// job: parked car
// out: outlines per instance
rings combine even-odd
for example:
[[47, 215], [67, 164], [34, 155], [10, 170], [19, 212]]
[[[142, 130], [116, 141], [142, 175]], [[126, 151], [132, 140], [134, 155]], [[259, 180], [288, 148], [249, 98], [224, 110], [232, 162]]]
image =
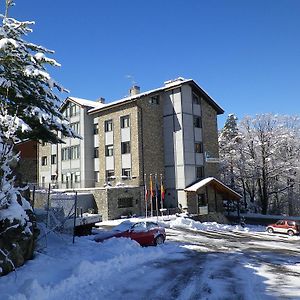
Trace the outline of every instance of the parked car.
[[267, 226], [266, 230], [270, 233], [276, 232], [281, 233], [285, 233], [291, 236], [298, 234], [299, 234], [299, 231], [300, 227], [298, 222], [297, 221], [289, 220], [280, 220], [275, 223], [276, 224], [271, 224]]
[[118, 238], [121, 237], [129, 238], [136, 241], [142, 246], [156, 245], [163, 244], [166, 238], [165, 229], [154, 222], [148, 221], [143, 221], [134, 223], [130, 221], [124, 221], [119, 225], [114, 228], [110, 231], [97, 234], [93, 239], [97, 242], [101, 242], [107, 239], [114, 237]]

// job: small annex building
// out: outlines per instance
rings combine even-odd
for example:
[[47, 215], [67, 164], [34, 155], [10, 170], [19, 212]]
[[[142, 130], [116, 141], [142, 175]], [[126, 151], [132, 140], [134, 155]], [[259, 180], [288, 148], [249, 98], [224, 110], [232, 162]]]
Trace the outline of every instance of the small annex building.
[[223, 206], [223, 201], [226, 200], [238, 201], [239, 202], [242, 196], [227, 186], [217, 179], [213, 177], [209, 177], [195, 183], [187, 188], [185, 190], [187, 198], [187, 212], [191, 214], [205, 215], [211, 213], [220, 212], [222, 213], [224, 209]]

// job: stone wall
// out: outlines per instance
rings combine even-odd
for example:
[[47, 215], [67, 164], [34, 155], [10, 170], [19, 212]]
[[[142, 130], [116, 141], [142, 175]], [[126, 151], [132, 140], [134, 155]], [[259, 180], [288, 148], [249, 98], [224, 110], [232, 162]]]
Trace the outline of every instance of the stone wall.
[[[204, 151], [214, 158], [219, 158], [218, 132], [217, 123], [217, 113], [215, 109], [204, 100], [202, 100], [201, 103], [202, 111], [203, 133], [203, 139]], [[205, 177], [212, 177], [219, 178], [219, 163], [208, 163], [206, 162], [204, 167]]]

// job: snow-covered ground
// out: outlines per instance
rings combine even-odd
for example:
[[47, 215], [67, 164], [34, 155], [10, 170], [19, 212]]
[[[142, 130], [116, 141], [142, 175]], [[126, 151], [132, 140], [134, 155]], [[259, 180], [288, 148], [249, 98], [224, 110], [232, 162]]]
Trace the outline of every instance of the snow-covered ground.
[[[300, 299], [300, 260], [299, 237], [290, 237], [283, 235], [268, 235], [261, 226], [242, 227], [209, 223], [200, 223], [184, 218], [172, 217], [171, 220], [159, 220], [167, 229], [167, 242], [159, 247], [140, 247], [136, 242], [122, 238], [114, 238], [101, 243], [95, 243], [91, 237], [77, 237], [73, 245], [71, 238], [50, 233], [47, 238], [47, 247], [40, 248], [34, 260], [28, 262], [14, 273], [0, 278], [0, 299], [39, 299], [155, 299]], [[103, 228], [119, 224], [121, 220], [100, 223]], [[41, 239], [40, 244], [45, 246], [45, 239]]]

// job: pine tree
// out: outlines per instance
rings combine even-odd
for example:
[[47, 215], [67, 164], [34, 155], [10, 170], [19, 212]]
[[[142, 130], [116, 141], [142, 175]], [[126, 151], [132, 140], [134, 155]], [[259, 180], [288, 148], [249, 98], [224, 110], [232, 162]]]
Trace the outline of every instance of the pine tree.
[[14, 135], [22, 139], [27, 138], [52, 142], [52, 143], [61, 142], [57, 135], [57, 131], [61, 131], [64, 136], [75, 137], [76, 135], [69, 127], [67, 122], [62, 115], [59, 110], [61, 102], [55, 92], [62, 92], [66, 91], [61, 85], [54, 81], [46, 70], [46, 66], [61, 66], [54, 60], [46, 56], [54, 52], [41, 46], [25, 41], [23, 37], [33, 31], [28, 27], [35, 23], [26, 21], [21, 22], [7, 16], [9, 9], [13, 4], [11, 0], [7, 0], [7, 7], [6, 14], [2, 17], [2, 25], [0, 28], [0, 91], [1, 111], [7, 111], [8, 115], [13, 116], [19, 125]]

